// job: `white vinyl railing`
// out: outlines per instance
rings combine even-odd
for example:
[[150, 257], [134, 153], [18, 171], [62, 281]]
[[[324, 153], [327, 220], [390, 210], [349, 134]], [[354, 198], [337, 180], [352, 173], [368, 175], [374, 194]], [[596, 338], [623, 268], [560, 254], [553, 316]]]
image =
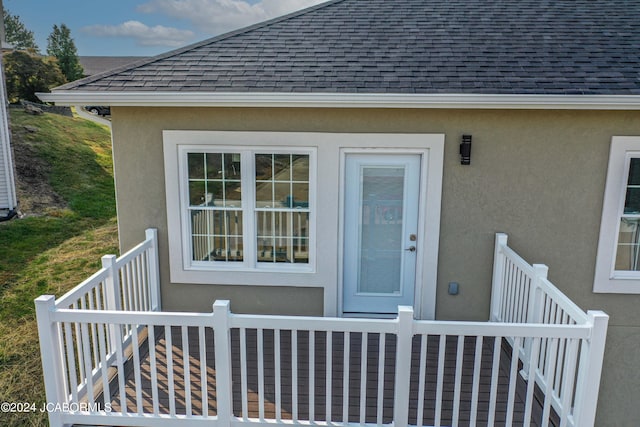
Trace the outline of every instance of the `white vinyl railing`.
[[[582, 313], [546, 280], [534, 277], [536, 271], [506, 246], [506, 237], [498, 236], [491, 322], [452, 322], [415, 320], [411, 307], [400, 307], [397, 319], [359, 319], [231, 314], [229, 301], [215, 301], [212, 313], [184, 313], [113, 309], [67, 304], [84, 293], [76, 289], [60, 305], [52, 295], [36, 299], [47, 400], [68, 409], [49, 413], [51, 427], [75, 424], [139, 426], [185, 425], [236, 426], [243, 424], [365, 426], [524, 425], [593, 426], [608, 317], [603, 312]], [[123, 292], [123, 299], [133, 298], [134, 293]], [[539, 311], [539, 321], [529, 321]]]
[[545, 394], [553, 408], [567, 420], [565, 425], [592, 425], [595, 420], [595, 413], [608, 320], [608, 315], [598, 311], [584, 312], [547, 279], [548, 266], [540, 264], [530, 265], [507, 245], [507, 234], [497, 233], [495, 242], [494, 267], [490, 321], [495, 322], [523, 323], [535, 325], [551, 325], [588, 326], [594, 329], [588, 340], [579, 341], [566, 337], [546, 338], [539, 342], [529, 339], [519, 341], [509, 340], [523, 364], [522, 375], [526, 378], [535, 378], [535, 382]]

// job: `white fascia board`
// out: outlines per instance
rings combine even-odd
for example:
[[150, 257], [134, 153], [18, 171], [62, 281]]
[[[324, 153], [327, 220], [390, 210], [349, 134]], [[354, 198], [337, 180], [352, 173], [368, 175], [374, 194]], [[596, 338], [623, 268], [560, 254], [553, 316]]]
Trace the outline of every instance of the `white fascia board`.
[[640, 110], [640, 95], [550, 95], [432, 94], [363, 94], [341, 93], [249, 93], [211, 92], [140, 92], [56, 91], [52, 93], [37, 93], [40, 99], [47, 102], [54, 102], [59, 105], [100, 105], [123, 106], [178, 107], [287, 107], [310, 108], [446, 108], [479, 109], [555, 109], [588, 110]]

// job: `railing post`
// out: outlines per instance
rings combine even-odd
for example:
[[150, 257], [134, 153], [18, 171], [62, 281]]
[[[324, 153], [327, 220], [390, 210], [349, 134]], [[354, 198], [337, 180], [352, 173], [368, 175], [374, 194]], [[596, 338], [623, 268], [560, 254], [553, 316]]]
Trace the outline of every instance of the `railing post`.
[[[51, 295], [44, 295], [35, 299], [37, 323], [42, 364], [46, 396], [46, 402], [53, 404], [62, 404], [67, 402], [65, 387], [64, 363], [62, 357], [61, 339], [57, 325], [52, 319], [52, 315], [55, 310], [55, 297]], [[61, 414], [58, 410], [48, 412], [49, 424], [52, 427], [62, 427]]]
[[231, 361], [231, 339], [229, 319], [231, 315], [230, 308], [230, 302], [227, 300], [216, 300], [213, 305], [213, 319], [216, 379], [217, 417], [221, 427], [229, 427], [232, 413], [232, 381], [231, 372], [232, 368]]
[[492, 283], [491, 301], [489, 321], [499, 321], [500, 304], [504, 290], [504, 274], [505, 256], [501, 249], [507, 246], [508, 235], [504, 233], [496, 233], [495, 240], [494, 259]]
[[605, 313], [601, 311], [588, 311], [589, 321], [592, 326], [591, 336], [589, 340], [583, 340], [580, 352], [579, 372], [577, 377], [575, 407], [574, 408], [574, 425], [582, 427], [590, 427], [594, 426], [598, 399], [599, 390], [604, 354], [609, 316]]
[[399, 306], [397, 321], [398, 322], [397, 333], [396, 364], [394, 395], [394, 408], [393, 413], [394, 427], [408, 427], [410, 373], [414, 315], [413, 308], [409, 306]]
[[[101, 258], [102, 262], [102, 266], [107, 272], [107, 276], [105, 280], [105, 305], [107, 310], [122, 311], [122, 306], [120, 280], [116, 264], [117, 259], [115, 255], [105, 255]], [[120, 328], [120, 325], [110, 324], [112, 325], [108, 325], [110, 349], [113, 354], [116, 350], [116, 344], [118, 339], [118, 334], [116, 334], [116, 328]]]
[[[533, 264], [532, 266], [534, 271], [529, 290], [526, 323], [531, 324], [542, 323], [543, 309], [544, 308], [543, 303], [542, 280], [546, 280], [548, 276], [548, 266], [541, 264]], [[524, 347], [523, 364], [523, 368], [520, 373], [523, 378], [527, 380], [531, 358], [531, 354], [532, 338], [526, 338]]]
[[151, 311], [161, 311], [160, 277], [159, 271], [158, 252], [158, 244], [157, 229], [153, 228], [145, 229], [146, 240], [152, 240], [148, 254], [149, 267], [149, 274]]

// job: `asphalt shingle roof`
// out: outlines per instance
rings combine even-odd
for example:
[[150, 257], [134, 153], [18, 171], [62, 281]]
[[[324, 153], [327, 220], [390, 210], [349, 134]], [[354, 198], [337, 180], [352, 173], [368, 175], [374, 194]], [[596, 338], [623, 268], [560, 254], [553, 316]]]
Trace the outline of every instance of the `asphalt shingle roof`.
[[335, 0], [290, 15], [210, 39], [139, 63], [68, 84], [59, 89], [84, 91], [245, 92], [416, 93], [533, 94], [640, 94], [640, 0]]

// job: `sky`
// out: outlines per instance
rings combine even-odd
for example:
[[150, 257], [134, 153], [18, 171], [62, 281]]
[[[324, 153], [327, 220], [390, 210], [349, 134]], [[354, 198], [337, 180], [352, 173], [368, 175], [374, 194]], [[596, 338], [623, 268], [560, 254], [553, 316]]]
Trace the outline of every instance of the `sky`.
[[27, 28], [34, 32], [40, 51], [46, 53], [47, 39], [54, 24], [65, 24], [70, 30], [80, 56], [152, 56], [239, 28], [326, 1], [322, 0], [105, 0], [3, 0], [4, 8], [14, 15], [18, 15]]

